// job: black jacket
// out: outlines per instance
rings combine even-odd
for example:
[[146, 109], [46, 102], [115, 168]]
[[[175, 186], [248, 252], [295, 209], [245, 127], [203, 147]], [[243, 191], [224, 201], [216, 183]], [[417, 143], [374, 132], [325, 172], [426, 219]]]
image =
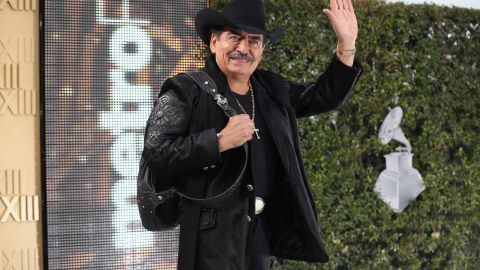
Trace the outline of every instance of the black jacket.
[[[282, 258], [302, 260], [312, 262], [328, 262], [328, 255], [319, 236], [316, 208], [305, 174], [299, 146], [296, 118], [305, 117], [328, 111], [342, 105], [351, 94], [354, 85], [362, 71], [361, 65], [355, 61], [354, 68], [350, 68], [334, 58], [327, 69], [314, 84], [309, 85], [288, 81], [274, 73], [258, 70], [254, 72], [251, 79], [258, 104], [280, 156], [284, 178], [276, 181], [274, 209], [270, 209], [273, 217], [271, 254]], [[215, 176], [236, 161], [229, 157], [229, 151], [220, 154], [216, 133], [225, 127], [228, 119], [210, 96], [204, 92], [186, 74], [180, 74], [167, 80], [162, 87], [160, 94], [147, 124], [143, 156], [158, 179], [169, 179], [187, 194], [198, 197], [212, 196], [224, 191], [231, 183], [231, 179], [216, 179]], [[185, 201], [181, 202], [180, 227], [179, 270], [208, 269], [245, 269], [248, 230], [250, 225], [247, 216], [253, 217], [253, 207], [254, 193], [244, 188], [231, 203], [224, 204], [222, 209], [203, 209], [197, 205]], [[219, 93], [224, 94], [229, 85], [213, 59], [209, 58], [204, 69], [217, 83]]]

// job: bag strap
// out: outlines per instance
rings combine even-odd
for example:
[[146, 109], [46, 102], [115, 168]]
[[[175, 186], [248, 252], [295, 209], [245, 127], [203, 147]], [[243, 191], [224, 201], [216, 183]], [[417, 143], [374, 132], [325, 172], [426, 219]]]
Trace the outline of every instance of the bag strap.
[[[245, 157], [239, 174], [231, 186], [223, 192], [215, 196], [201, 199], [191, 197], [173, 188], [159, 193], [157, 193], [157, 198], [161, 203], [166, 200], [172, 197], [175, 192], [180, 196], [191, 201], [198, 203], [206, 207], [213, 207], [217, 206], [232, 196], [241, 184], [241, 181], [245, 172], [248, 160], [248, 151], [247, 144], [243, 144], [243, 148]], [[220, 106], [227, 117], [231, 117], [238, 114], [235, 109], [230, 106], [226, 98], [219, 93], [215, 82], [208, 74], [200, 70], [184, 73], [194, 80], [199, 87], [214, 98], [218, 106]]]
[[221, 107], [227, 117], [231, 117], [238, 114], [235, 109], [232, 108], [228, 103], [227, 99], [218, 92], [218, 88], [214, 80], [208, 74], [201, 70], [186, 72], [185, 74], [192, 78], [201, 89], [213, 97], [217, 104], [217, 105]]

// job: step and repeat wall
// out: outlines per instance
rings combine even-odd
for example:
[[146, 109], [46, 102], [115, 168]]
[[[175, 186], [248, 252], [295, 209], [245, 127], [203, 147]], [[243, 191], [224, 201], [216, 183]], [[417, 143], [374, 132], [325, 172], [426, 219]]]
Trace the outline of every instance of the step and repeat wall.
[[[196, 36], [194, 28], [194, 17], [197, 11], [207, 6], [207, 1], [181, 0], [149, 0], [135, 1], [123, 0], [69, 1], [45, 0], [43, 4], [44, 70], [44, 156], [44, 187], [46, 191], [44, 225], [46, 229], [45, 247], [47, 252], [46, 265], [50, 269], [175, 269], [178, 246], [178, 228], [167, 232], [147, 232], [141, 225], [136, 204], [136, 179], [140, 156], [143, 146], [143, 133], [146, 122], [161, 85], [166, 78], [175, 74], [202, 66], [200, 39]], [[5, 169], [18, 170], [20, 166], [13, 164]]]

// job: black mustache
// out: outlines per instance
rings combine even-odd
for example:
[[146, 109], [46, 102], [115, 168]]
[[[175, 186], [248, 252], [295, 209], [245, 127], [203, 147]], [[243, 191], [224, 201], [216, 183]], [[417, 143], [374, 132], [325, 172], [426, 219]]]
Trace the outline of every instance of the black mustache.
[[246, 61], [254, 62], [255, 60], [254, 58], [246, 54], [243, 54], [238, 52], [235, 52], [228, 54], [228, 56], [231, 59], [248, 60]]

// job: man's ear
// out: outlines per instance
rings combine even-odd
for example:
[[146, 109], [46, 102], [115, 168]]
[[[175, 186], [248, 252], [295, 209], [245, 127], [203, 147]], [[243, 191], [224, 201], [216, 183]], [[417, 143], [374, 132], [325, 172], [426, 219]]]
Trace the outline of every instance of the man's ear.
[[216, 50], [217, 43], [218, 39], [217, 41], [217, 37], [216, 35], [212, 33], [211, 35], [210, 42], [210, 49], [212, 54], [215, 54]]

